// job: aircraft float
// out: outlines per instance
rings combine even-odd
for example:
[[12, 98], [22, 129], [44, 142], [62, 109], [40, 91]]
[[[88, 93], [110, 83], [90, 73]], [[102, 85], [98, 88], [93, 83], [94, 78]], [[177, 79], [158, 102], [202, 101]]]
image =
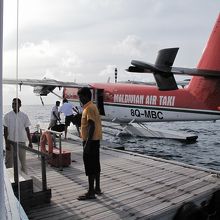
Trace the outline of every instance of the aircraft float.
[[[122, 130], [139, 136], [143, 136], [165, 138], [171, 138], [183, 140], [196, 140], [198, 136], [186, 134], [181, 134], [174, 132], [157, 130], [153, 130], [146, 127], [146, 122], [194, 121], [201, 121], [210, 120], [214, 121], [220, 119], [220, 13], [201, 58], [196, 68], [190, 68], [172, 67], [179, 48], [167, 48], [159, 51], [155, 64], [134, 60], [130, 61], [132, 65], [126, 70], [130, 72], [147, 73], [153, 73], [157, 85], [150, 85], [137, 83], [97, 83], [85, 84], [64, 82], [46, 79], [41, 80], [27, 79], [21, 79], [17, 80], [11, 79], [4, 79], [3, 83], [7, 84], [28, 85], [34, 87], [34, 93], [43, 96], [53, 92], [56, 87], [63, 87], [63, 97], [74, 103], [79, 103], [77, 92], [80, 87], [87, 86], [92, 90], [93, 96], [93, 100], [97, 105], [103, 120], [104, 120], [122, 125]], [[193, 76], [187, 86], [179, 88], [174, 77], [175, 74], [188, 75]]]

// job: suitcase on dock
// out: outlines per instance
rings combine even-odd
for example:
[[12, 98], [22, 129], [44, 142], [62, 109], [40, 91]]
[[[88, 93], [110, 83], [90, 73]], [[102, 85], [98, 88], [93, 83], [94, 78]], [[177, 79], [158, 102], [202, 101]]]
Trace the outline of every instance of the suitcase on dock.
[[54, 125], [51, 129], [51, 130], [59, 132], [63, 132], [65, 129], [65, 124], [58, 124]]
[[52, 156], [48, 161], [49, 164], [55, 167], [66, 167], [70, 165], [71, 163], [71, 156], [70, 152], [68, 152], [64, 150], [63, 149], [61, 156], [59, 150], [59, 149], [54, 148], [53, 151]]
[[40, 141], [40, 133], [36, 131], [37, 132], [31, 133], [31, 137], [32, 143], [39, 143]]

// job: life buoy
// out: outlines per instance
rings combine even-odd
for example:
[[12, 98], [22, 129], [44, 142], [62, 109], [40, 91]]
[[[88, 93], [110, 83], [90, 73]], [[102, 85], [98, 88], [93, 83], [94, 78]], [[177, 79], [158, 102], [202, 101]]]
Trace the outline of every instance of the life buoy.
[[[47, 131], [45, 132], [41, 135], [40, 142], [41, 152], [47, 153], [51, 154], [49, 153], [53, 153], [53, 142], [52, 137], [50, 133], [50, 132]], [[48, 152], [46, 148], [46, 147], [46, 143], [48, 146]]]

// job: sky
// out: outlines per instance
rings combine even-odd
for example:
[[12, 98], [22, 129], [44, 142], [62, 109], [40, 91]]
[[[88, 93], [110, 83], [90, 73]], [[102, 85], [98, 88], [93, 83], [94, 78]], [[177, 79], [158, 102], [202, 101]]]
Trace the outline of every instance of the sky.
[[[4, 0], [3, 48], [3, 78], [20, 78], [41, 79], [45, 77], [63, 81], [88, 83], [95, 82], [107, 82], [110, 77], [110, 82], [114, 82], [114, 69], [118, 68], [118, 80], [134, 80], [153, 81], [152, 74], [141, 74], [129, 73], [125, 71], [133, 59], [154, 63], [159, 49], [171, 47], [176, 47], [180, 48], [173, 66], [190, 67], [196, 67], [220, 11], [220, 1], [214, 0], [122, 0], [18, 0]], [[12, 98], [17, 96], [21, 98], [23, 105], [41, 104], [40, 98], [33, 94], [33, 87], [23, 86], [21, 89], [15, 86], [3, 85], [3, 105], [11, 104]], [[57, 97], [52, 94], [43, 98], [46, 105], [54, 103]], [[61, 94], [58, 89], [54, 91]]]

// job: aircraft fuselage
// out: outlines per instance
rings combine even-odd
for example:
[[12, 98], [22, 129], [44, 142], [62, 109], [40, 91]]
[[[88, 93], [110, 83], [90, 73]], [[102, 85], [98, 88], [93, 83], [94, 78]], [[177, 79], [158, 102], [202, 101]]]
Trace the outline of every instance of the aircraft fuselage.
[[[154, 122], [177, 121], [186, 121], [215, 120], [220, 119], [220, 109], [216, 106], [210, 106], [194, 97], [186, 88], [181, 88], [177, 90], [167, 91], [160, 91], [154, 86], [124, 84], [114, 83], [115, 84], [107, 83], [95, 83], [90, 85], [93, 91], [93, 100], [101, 111], [100, 111], [104, 120], [125, 123], [132, 122]], [[78, 102], [77, 89], [69, 88], [64, 90], [64, 96], [71, 101]]]

